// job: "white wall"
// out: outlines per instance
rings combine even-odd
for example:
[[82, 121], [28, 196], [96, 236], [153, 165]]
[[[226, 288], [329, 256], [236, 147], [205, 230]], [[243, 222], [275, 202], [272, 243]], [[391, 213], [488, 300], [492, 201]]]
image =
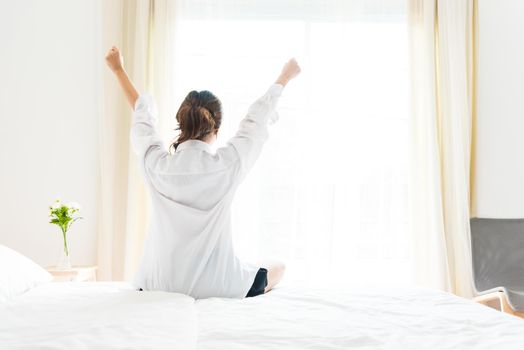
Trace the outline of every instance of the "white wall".
[[477, 193], [478, 217], [524, 217], [524, 20], [524, 0], [478, 0], [479, 9], [478, 103]]
[[83, 205], [82, 213], [85, 219], [76, 223], [72, 228], [69, 237], [70, 250], [73, 264], [92, 264], [96, 262], [97, 204], [99, 183], [98, 134], [98, 122], [100, 106], [100, 67], [101, 58], [99, 44], [100, 29], [99, 0], [53, 0], [47, 1], [31, 0], [1, 1], [0, 3], [0, 192], [0, 243], [12, 247], [45, 266], [57, 263], [61, 248], [61, 235], [58, 228], [48, 223], [48, 205], [58, 194], [65, 200], [76, 201]]

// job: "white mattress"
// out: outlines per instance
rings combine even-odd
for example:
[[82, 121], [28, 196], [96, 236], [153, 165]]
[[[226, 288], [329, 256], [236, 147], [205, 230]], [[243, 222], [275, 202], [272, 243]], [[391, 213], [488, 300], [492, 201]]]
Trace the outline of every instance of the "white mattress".
[[524, 349], [524, 320], [446, 293], [427, 289], [386, 290], [382, 289], [372, 290], [368, 289], [339, 291], [306, 290], [295, 288], [281, 288], [264, 295], [243, 300], [209, 299], [196, 302], [199, 323], [198, 349], [389, 349], [441, 350], [446, 349], [462, 350], [473, 349]]
[[125, 283], [51, 283], [40, 286], [8, 303], [0, 304], [0, 349], [193, 349], [341, 349], [460, 349], [524, 349], [524, 320], [498, 312], [470, 301], [446, 293], [425, 289], [358, 289], [341, 291], [304, 289], [287, 287], [279, 288], [265, 295], [241, 300], [215, 298], [195, 301], [189, 297], [174, 293], [154, 292], [137, 292]]
[[7, 303], [0, 303], [0, 349], [165, 349], [193, 349], [196, 341], [196, 316], [193, 298], [179, 294], [160, 292], [137, 292], [127, 283], [107, 283], [103, 282], [91, 283], [64, 282], [43, 284]]

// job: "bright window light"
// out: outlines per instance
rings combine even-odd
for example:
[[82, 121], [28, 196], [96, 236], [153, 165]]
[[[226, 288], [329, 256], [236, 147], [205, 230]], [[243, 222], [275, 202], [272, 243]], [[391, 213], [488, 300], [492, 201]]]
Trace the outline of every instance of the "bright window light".
[[235, 199], [233, 221], [235, 248], [241, 258], [257, 261], [272, 257], [285, 261], [288, 267], [286, 281], [314, 285], [363, 284], [411, 284], [410, 242], [407, 231], [408, 79], [408, 42], [404, 1], [360, 1], [246, 1], [239, 8], [238, 1], [182, 1], [177, 23], [175, 84], [176, 100], [179, 104], [190, 90], [210, 90], [223, 101], [224, 117], [217, 146], [223, 145], [235, 132], [248, 107], [276, 78], [285, 60], [296, 56], [303, 69], [303, 74], [286, 88], [278, 109], [281, 120], [270, 128], [270, 138], [257, 164], [240, 188]]

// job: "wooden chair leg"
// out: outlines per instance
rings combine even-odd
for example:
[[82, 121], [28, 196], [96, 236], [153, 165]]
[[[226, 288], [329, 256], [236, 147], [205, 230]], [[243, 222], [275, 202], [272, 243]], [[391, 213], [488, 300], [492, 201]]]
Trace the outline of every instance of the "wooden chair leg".
[[509, 304], [507, 297], [508, 296], [503, 293], [501, 293], [501, 304], [503, 304], [504, 309], [503, 311], [505, 312], [521, 318], [524, 318], [524, 312], [520, 311], [517, 311], [513, 309], [512, 308]]
[[513, 315], [515, 312], [509, 304], [509, 303], [506, 296], [503, 292], [498, 293], [500, 294], [501, 311]]
[[513, 315], [517, 316], [521, 318], [524, 318], [524, 312], [517, 311], [513, 311]]
[[496, 309], [503, 312], [523, 318], [524, 318], [524, 312], [517, 311], [513, 310], [508, 301], [507, 297], [504, 292], [494, 292], [492, 293], [478, 296], [473, 299], [482, 304]]
[[486, 306], [496, 309], [500, 311], [503, 311], [503, 303], [501, 297], [502, 292], [495, 292], [487, 294], [481, 295], [480, 295], [474, 298], [474, 302], [475, 301]]

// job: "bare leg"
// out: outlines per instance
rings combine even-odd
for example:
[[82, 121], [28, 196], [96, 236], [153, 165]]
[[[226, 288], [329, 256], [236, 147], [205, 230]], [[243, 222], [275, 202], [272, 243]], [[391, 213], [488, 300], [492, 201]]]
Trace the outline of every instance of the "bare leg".
[[266, 293], [272, 289], [276, 285], [280, 282], [284, 274], [285, 270], [285, 266], [282, 262], [276, 261], [272, 261], [261, 264], [261, 266], [267, 269], [267, 276], [268, 284], [263, 292]]

